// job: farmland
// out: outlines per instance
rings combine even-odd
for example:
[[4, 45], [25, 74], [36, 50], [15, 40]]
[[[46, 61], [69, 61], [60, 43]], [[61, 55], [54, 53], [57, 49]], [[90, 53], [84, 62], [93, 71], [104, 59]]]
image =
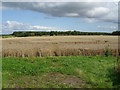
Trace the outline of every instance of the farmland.
[[120, 20], [119, 15], [120, 3], [116, 0], [111, 0], [111, 2], [106, 2], [108, 1], [103, 2], [102, 0], [98, 2], [93, 2], [93, 0], [84, 0], [83, 2], [79, 1], [72, 1], [68, 2], [64, 0], [64, 2], [60, 0], [61, 1], [56, 1], [52, 2], [48, 0], [42, 1], [37, 0], [34, 2], [22, 0], [17, 0], [22, 2], [17, 2], [14, 0], [10, 0], [9, 2], [5, 1], [1, 2], [2, 19], [0, 27], [1, 27], [0, 36], [0, 47], [1, 45], [0, 52], [0, 86], [4, 89], [8, 88], [12, 89], [31, 89], [48, 88], [52, 89], [57, 88], [63, 89], [66, 88], [70, 89], [89, 88], [109, 88], [114, 89], [114, 88], [119, 90], [120, 86], [120, 46], [119, 35], [120, 37], [119, 22]]
[[119, 85], [118, 77], [116, 77], [117, 59], [118, 53], [119, 55], [118, 44], [118, 36], [43, 36], [39, 37], [34, 36], [36, 37], [21, 37], [3, 38], [1, 39], [2, 43], [2, 52], [1, 52], [3, 57], [2, 60], [3, 66], [2, 64], [3, 73], [2, 71], [3, 77], [3, 88], [110, 88], [119, 87], [120, 83]]
[[41, 37], [21, 37], [7, 38], [3, 38], [2, 41], [2, 56], [5, 57], [9, 56], [26, 57], [33, 57], [52, 56], [85, 56], [89, 56], [104, 55], [106, 50], [109, 50], [110, 54], [112, 54], [114, 56], [118, 55], [118, 36], [43, 36]]

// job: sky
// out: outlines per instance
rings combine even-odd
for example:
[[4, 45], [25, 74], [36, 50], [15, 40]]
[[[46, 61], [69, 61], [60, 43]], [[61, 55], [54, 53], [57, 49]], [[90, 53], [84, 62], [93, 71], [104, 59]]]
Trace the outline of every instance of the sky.
[[115, 2], [2, 2], [2, 8], [0, 7], [1, 12], [2, 10], [2, 34], [10, 34], [14, 32], [15, 31], [72, 31], [74, 30], [84, 32], [112, 32], [118, 30], [118, 4]]

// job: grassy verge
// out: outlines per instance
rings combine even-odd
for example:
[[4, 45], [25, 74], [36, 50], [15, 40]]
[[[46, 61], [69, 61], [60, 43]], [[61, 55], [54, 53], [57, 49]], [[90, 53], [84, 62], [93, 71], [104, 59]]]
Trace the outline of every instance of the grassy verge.
[[54, 57], [28, 58], [20, 58], [12, 57], [4, 58], [2, 59], [3, 77], [3, 88], [15, 88], [19, 87], [30, 88], [66, 88], [70, 87], [75, 88], [79, 87], [80, 88], [86, 88], [90, 87], [95, 88], [112, 88], [118, 86], [114, 84], [116, 79], [115, 78], [114, 71], [115, 63], [117, 58], [116, 57], [112, 57], [90, 56], [66, 56], [64, 57]]

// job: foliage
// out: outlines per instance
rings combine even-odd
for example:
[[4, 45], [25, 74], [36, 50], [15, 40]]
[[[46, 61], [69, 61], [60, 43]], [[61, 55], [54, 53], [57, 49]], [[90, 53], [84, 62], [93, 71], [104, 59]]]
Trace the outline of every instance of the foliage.
[[46, 35], [53, 36], [56, 35], [54, 36], [63, 35], [120, 35], [120, 31], [115, 31], [111, 33], [95, 32], [87, 32], [73, 31], [49, 31], [51, 32], [43, 31], [38, 31], [40, 32], [36, 31], [16, 31], [18, 32], [13, 32], [13, 34], [7, 35], [0, 35], [4, 38], [7, 38], [16, 36], [17, 37], [22, 37], [35, 36], [41, 36]]
[[[62, 77], [67, 75], [66, 79], [69, 75], [70, 77], [72, 76], [77, 77], [81, 80], [86, 82], [86, 85], [82, 86], [81, 87], [81, 82], [79, 87], [90, 88], [88, 87], [99, 88], [110, 88], [114, 87], [113, 84], [113, 80], [112, 82], [111, 78], [114, 78], [113, 73], [115, 65], [114, 62], [116, 61], [116, 57], [112, 57], [90, 56], [67, 56], [63, 57], [51, 57], [33, 58], [20, 58], [12, 57], [4, 58], [2, 59], [3, 63], [2, 67], [3, 69], [3, 88], [11, 88], [20, 87], [25, 88], [23, 87], [30, 88], [35, 88], [33, 87], [42, 88], [70, 88], [68, 87], [76, 88], [76, 86], [64, 85], [65, 84], [55, 80], [61, 80], [60, 76], [55, 75], [51, 76], [49, 76], [49, 73], [53, 72], [55, 73], [59, 73]], [[53, 80], [52, 78], [53, 76]]]
[[14, 37], [14, 35], [1, 35], [2, 38], [10, 38]]
[[104, 55], [107, 57], [111, 55], [111, 53], [107, 48], [104, 52]]
[[31, 31], [32, 32], [28, 31], [29, 32], [22, 31], [24, 32], [13, 32], [12, 36], [13, 35], [14, 35], [18, 37], [22, 37], [31, 36], [38, 36], [47, 35], [52, 36], [56, 35], [54, 36], [61, 35], [111, 35], [111, 33], [107, 33], [95, 32], [87, 32], [73, 31], [63, 31], [65, 32], [61, 31], [53, 31], [47, 32], [43, 31], [39, 32], [35, 32]]
[[107, 57], [112, 55], [112, 54], [109, 47], [110, 47], [110, 44], [108, 44], [105, 48], [104, 52], [104, 56], [106, 56]]
[[111, 33], [113, 34], [111, 35], [120, 35], [120, 31], [115, 31]]

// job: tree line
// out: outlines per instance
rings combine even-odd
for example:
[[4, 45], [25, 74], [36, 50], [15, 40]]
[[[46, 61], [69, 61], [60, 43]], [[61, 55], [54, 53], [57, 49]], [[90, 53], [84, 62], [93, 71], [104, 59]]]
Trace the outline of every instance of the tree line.
[[13, 32], [12, 36], [13, 35], [17, 37], [21, 37], [34, 36], [44, 36], [42, 35], [54, 36], [67, 35], [120, 35], [120, 31], [115, 31], [111, 33], [95, 32], [87, 32], [73, 31], [52, 31], [48, 32], [44, 31], [38, 31], [40, 32], [36, 31], [20, 31], [16, 32]]

